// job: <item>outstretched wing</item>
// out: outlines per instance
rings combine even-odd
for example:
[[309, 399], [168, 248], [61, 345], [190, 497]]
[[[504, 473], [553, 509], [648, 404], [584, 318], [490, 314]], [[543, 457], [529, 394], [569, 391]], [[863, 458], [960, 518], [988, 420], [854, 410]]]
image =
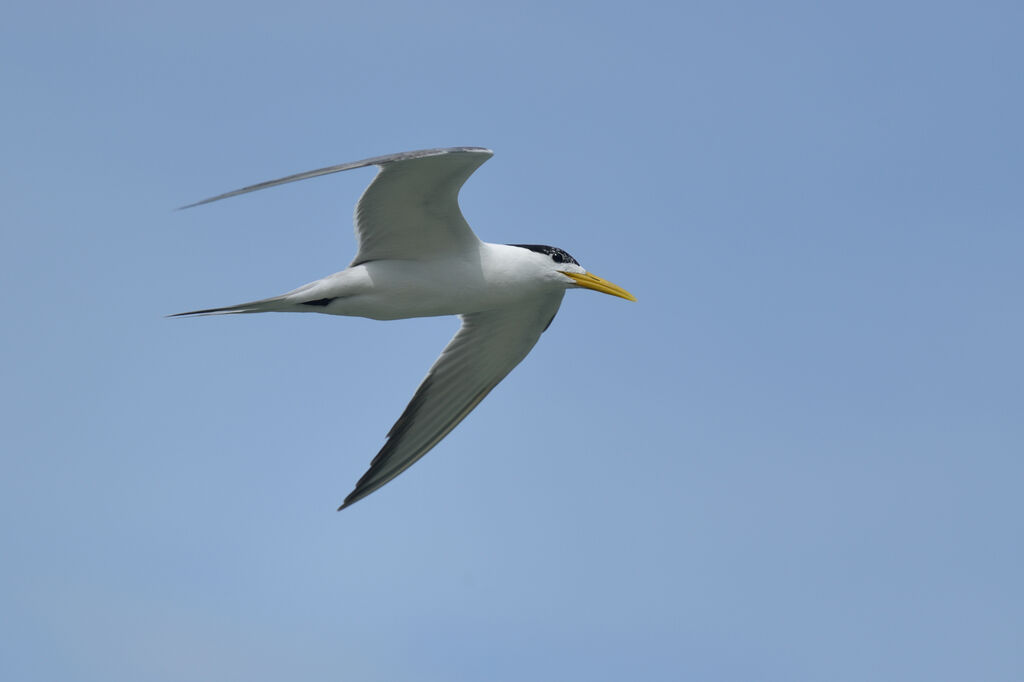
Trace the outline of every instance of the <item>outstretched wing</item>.
[[514, 307], [463, 315], [461, 328], [432, 367], [403, 413], [388, 434], [388, 440], [339, 509], [347, 507], [383, 486], [428, 452], [464, 419], [484, 398], [531, 350], [556, 313], [562, 300], [563, 292], [557, 292]]
[[480, 242], [464, 219], [458, 204], [458, 191], [471, 174], [493, 154], [488, 149], [456, 148], [404, 154], [379, 163], [381, 169], [359, 200], [355, 214], [355, 227], [359, 248], [352, 265], [380, 259], [425, 259], [473, 248]]
[[301, 180], [373, 165], [382, 168], [358, 201], [355, 217], [355, 227], [359, 248], [353, 265], [379, 259], [415, 259], [432, 257], [474, 247], [479, 241], [466, 222], [458, 205], [458, 193], [466, 179], [494, 153], [485, 148], [457, 147], [415, 151], [376, 157], [327, 167], [256, 184], [199, 201], [180, 208], [190, 208], [235, 196]]

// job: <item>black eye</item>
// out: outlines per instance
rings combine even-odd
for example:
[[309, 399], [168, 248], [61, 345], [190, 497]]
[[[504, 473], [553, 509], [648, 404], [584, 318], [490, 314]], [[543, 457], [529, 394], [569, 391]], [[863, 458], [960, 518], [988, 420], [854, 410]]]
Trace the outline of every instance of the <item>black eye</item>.
[[551, 257], [554, 262], [559, 263], [563, 263], [564, 261], [562, 255], [556, 252], [556, 253], [551, 254]]

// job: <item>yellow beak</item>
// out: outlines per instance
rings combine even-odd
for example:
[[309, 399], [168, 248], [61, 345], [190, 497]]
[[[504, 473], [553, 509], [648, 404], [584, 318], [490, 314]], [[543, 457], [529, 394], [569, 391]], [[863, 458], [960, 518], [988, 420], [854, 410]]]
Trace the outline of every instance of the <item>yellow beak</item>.
[[589, 273], [577, 273], [565, 271], [560, 272], [575, 281], [577, 285], [581, 287], [616, 296], [635, 302], [637, 300], [634, 296], [624, 289], [608, 281]]

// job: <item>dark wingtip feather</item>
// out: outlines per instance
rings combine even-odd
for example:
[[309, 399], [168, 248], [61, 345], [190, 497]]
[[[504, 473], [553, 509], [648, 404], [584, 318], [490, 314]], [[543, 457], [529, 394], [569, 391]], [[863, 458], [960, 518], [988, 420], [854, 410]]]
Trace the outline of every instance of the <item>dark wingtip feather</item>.
[[165, 318], [172, 318], [188, 316], [194, 316], [224, 312], [231, 308], [214, 308], [212, 309], [207, 309], [191, 311], [166, 315]]
[[252, 304], [240, 304], [240, 305], [198, 310], [166, 315], [167, 318], [194, 316], [212, 315], [233, 314], [263, 312], [260, 308], [256, 307]]

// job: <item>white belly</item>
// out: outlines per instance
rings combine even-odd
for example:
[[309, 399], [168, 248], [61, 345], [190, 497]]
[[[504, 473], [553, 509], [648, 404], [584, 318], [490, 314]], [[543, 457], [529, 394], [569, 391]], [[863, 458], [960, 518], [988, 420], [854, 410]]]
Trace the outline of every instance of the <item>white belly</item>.
[[374, 261], [353, 267], [325, 278], [306, 288], [300, 289], [305, 300], [334, 298], [316, 312], [384, 320], [470, 313], [507, 306], [536, 296], [543, 291], [542, 284], [517, 268], [508, 266], [507, 258], [496, 260], [485, 251], [474, 258], [455, 258], [423, 262], [386, 260]]

